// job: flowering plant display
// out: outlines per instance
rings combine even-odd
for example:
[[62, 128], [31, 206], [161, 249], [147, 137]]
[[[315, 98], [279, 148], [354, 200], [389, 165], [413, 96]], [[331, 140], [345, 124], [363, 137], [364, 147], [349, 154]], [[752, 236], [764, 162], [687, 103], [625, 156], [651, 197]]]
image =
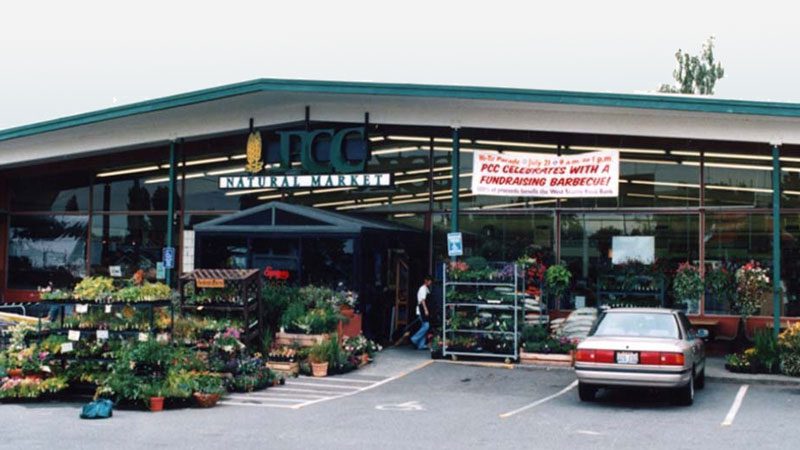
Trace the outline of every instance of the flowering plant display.
[[760, 264], [751, 260], [751, 261], [739, 268], [735, 273], [736, 289], [736, 293], [734, 305], [735, 309], [744, 319], [755, 314], [760, 309], [764, 295], [768, 294], [770, 287], [770, 281], [767, 270], [761, 267]]
[[382, 346], [362, 335], [358, 335], [358, 336], [347, 338], [344, 343], [344, 350], [349, 353], [360, 355], [366, 353], [371, 357], [376, 353], [382, 350]]
[[697, 311], [700, 298], [703, 294], [704, 290], [704, 284], [698, 268], [687, 261], [679, 265], [673, 280], [673, 289], [676, 300], [685, 304], [688, 308], [688, 312], [693, 313]]
[[29, 377], [23, 378], [5, 378], [0, 381], [0, 398], [36, 398], [47, 393], [54, 393], [63, 390], [68, 386], [65, 377], [54, 377], [45, 379]]

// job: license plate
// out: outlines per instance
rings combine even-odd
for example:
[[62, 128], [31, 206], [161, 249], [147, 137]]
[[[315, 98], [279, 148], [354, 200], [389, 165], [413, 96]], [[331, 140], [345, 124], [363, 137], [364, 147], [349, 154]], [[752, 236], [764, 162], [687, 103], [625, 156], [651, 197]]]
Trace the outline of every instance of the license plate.
[[619, 364], [638, 364], [639, 360], [639, 356], [637, 352], [616, 352], [616, 362]]

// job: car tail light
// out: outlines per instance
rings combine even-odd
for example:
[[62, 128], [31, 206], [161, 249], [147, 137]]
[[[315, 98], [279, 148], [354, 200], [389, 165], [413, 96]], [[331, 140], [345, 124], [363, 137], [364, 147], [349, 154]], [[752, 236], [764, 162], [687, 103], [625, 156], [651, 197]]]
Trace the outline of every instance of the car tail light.
[[660, 355], [660, 360], [659, 365], [676, 365], [683, 366], [685, 361], [683, 353], [673, 353], [662, 352]]
[[596, 350], [596, 362], [603, 363], [615, 363], [615, 352], [612, 350]]
[[615, 352], [612, 350], [581, 349], [577, 350], [576, 357], [576, 361], [583, 362], [606, 363], [614, 363], [614, 358]]
[[660, 359], [661, 361], [661, 356], [659, 352], [640, 352], [639, 357], [639, 363], [646, 365], [657, 365], [661, 364]]

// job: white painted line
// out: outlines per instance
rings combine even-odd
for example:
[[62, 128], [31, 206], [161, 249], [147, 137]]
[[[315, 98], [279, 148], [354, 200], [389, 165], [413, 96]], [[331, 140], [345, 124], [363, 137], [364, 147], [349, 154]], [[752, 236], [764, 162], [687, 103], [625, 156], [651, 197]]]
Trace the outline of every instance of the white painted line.
[[319, 387], [325, 389], [359, 389], [359, 387], [351, 386], [344, 386], [329, 384], [308, 383], [300, 382], [294, 382], [286, 381], [286, 386], [304, 386]]
[[233, 395], [229, 395], [225, 397], [233, 400], [249, 400], [261, 402], [262, 401], [286, 402], [295, 403], [300, 403], [310, 400], [308, 399], [284, 398], [274, 397], [270, 397], [250, 395], [235, 394]]
[[311, 389], [296, 388], [286, 387], [282, 387], [281, 390], [286, 391], [297, 392], [301, 392], [317, 394], [328, 395], [338, 395], [342, 393], [340, 392], [327, 391]]
[[369, 390], [373, 389], [382, 385], [401, 378], [413, 372], [428, 366], [434, 362], [434, 360], [429, 360], [407, 371], [375, 383], [357, 390], [341, 394], [333, 397], [310, 401], [299, 405], [293, 406], [292, 409], [299, 409], [314, 404], [350, 396]]
[[[303, 380], [312, 380], [320, 382], [346, 382], [363, 383], [368, 384], [376, 382], [381, 381], [381, 379], [369, 380], [339, 377], [325, 377], [327, 378], [317, 377], [301, 376], [296, 379]], [[287, 382], [292, 381], [290, 378]]]
[[740, 408], [744, 398], [748, 390], [749, 385], [741, 385], [732, 405], [725, 418], [721, 424], [721, 426], [730, 426], [733, 422], [737, 413]]
[[[313, 394], [297, 392], [280, 392], [273, 389], [269, 389], [273, 392], [261, 393], [257, 393], [261, 396], [287, 397], [294, 397], [303, 398], [307, 400], [318, 398], [326, 397], [329, 395], [321, 394]], [[256, 394], [255, 392], [250, 394]]]
[[261, 407], [272, 407], [276, 408], [297, 409], [293, 406], [295, 405], [277, 404], [258, 403], [242, 402], [224, 401], [220, 401], [219, 404], [225, 405], [238, 406]]
[[575, 381], [560, 391], [554, 394], [539, 400], [530, 404], [509, 412], [501, 414], [499, 417], [502, 418], [507, 418], [512, 416], [518, 413], [532, 408], [558, 397], [568, 392], [573, 389], [578, 385], [578, 381], [576, 379]]

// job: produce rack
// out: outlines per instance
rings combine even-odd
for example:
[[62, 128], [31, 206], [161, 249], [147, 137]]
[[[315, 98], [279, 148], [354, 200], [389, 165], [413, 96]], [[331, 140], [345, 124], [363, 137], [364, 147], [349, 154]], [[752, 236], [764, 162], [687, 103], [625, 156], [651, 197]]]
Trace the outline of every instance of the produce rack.
[[469, 273], [454, 274], [445, 262], [444, 268], [443, 291], [442, 356], [455, 359], [459, 356], [467, 356], [501, 358], [508, 360], [518, 360], [519, 329], [524, 309], [521, 300], [524, 295], [524, 277], [520, 276], [518, 264], [509, 263], [489, 263], [487, 268], [478, 272], [473, 276]]
[[230, 315], [240, 315], [242, 319], [242, 330], [241, 341], [249, 346], [264, 336], [264, 322], [263, 305], [261, 300], [262, 290], [262, 278], [259, 270], [253, 269], [198, 269], [184, 275], [179, 280], [180, 308], [182, 313]]

